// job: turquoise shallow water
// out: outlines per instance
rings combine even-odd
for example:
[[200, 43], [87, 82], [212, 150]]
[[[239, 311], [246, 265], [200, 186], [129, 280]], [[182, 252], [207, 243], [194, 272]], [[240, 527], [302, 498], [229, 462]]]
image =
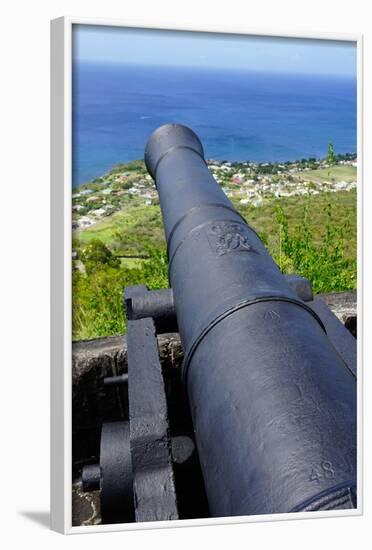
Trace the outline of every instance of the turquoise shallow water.
[[167, 122], [178, 122], [190, 126], [202, 140], [207, 158], [242, 161], [249, 160], [261, 162], [294, 160], [302, 158], [326, 156], [329, 141], [333, 142], [336, 153], [356, 152], [356, 79], [342, 77], [310, 76], [227, 71], [206, 71], [165, 67], [123, 65], [103, 65], [79, 62], [74, 64], [73, 73], [73, 186], [78, 185], [102, 174], [116, 163], [142, 158], [146, 141], [153, 130]]

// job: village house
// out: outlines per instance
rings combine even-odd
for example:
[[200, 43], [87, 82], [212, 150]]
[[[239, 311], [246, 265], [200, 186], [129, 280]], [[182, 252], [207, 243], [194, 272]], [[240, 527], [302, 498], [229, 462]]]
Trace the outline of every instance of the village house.
[[92, 225], [95, 223], [92, 219], [86, 216], [84, 216], [80, 218], [77, 223], [79, 228], [83, 229]]
[[102, 208], [100, 208], [91, 212], [91, 215], [98, 217], [100, 217], [106, 213], [106, 209]]

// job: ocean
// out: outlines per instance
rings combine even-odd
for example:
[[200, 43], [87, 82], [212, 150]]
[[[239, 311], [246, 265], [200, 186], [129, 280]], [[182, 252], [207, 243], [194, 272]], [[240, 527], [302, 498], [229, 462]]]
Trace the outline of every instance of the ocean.
[[184, 68], [75, 62], [73, 68], [73, 187], [102, 175], [117, 163], [143, 158], [145, 144], [152, 131], [162, 124], [176, 122], [189, 126], [197, 133], [203, 144], [206, 156], [217, 160], [269, 162], [290, 161], [311, 157], [326, 157], [329, 142], [333, 142], [335, 153], [356, 152], [356, 79], [348, 77], [247, 72], [227, 70], [207, 70]]

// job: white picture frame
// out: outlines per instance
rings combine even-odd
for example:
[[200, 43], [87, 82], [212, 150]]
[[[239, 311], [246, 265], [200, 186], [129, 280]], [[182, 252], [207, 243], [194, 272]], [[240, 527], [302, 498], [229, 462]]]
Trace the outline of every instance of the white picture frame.
[[[309, 519], [319, 517], [319, 512], [235, 517], [219, 519], [179, 520], [175, 521], [72, 527], [71, 494], [72, 470], [71, 463], [71, 427], [72, 415], [71, 406], [72, 326], [71, 309], [72, 305], [71, 262], [71, 221], [72, 115], [72, 25], [90, 25], [128, 27], [136, 28], [120, 20], [63, 17], [51, 21], [51, 116], [52, 120], [51, 135], [51, 284], [51, 528], [59, 532], [66, 534], [117, 531], [193, 525], [205, 525]], [[357, 97], [358, 215], [358, 280], [357, 289], [358, 311], [358, 328], [363, 324], [363, 285], [361, 264], [362, 252], [363, 147], [362, 140], [362, 70], [363, 40], [362, 35], [322, 33], [279, 33], [274, 30], [251, 29], [245, 26], [230, 28], [189, 28], [176, 25], [159, 27], [141, 25], [141, 28], [154, 28], [161, 30], [194, 31], [209, 33], [228, 33], [246, 35], [352, 41], [357, 44]], [[358, 366], [357, 397], [358, 401], [358, 438], [357, 442], [358, 484], [358, 505], [356, 509], [322, 512], [322, 517], [356, 516], [363, 513], [362, 432], [362, 394], [363, 372], [362, 339], [359, 335], [357, 356]]]

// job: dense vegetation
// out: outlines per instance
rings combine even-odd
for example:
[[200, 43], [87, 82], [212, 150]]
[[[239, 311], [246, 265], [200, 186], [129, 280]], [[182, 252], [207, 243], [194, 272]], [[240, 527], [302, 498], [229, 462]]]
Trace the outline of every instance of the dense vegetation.
[[[125, 332], [125, 323], [123, 303], [123, 290], [125, 286], [143, 283], [152, 289], [168, 286], [165, 244], [159, 205], [143, 206], [134, 199], [129, 206], [87, 230], [79, 232], [74, 238], [73, 247], [77, 254], [73, 272], [73, 339], [84, 339], [119, 334]], [[267, 200], [258, 209], [249, 204], [243, 206], [237, 202], [236, 207], [258, 232], [277, 263], [284, 273], [296, 272], [311, 279], [315, 293], [354, 289], [356, 285], [356, 191], [322, 193], [318, 195]]]

